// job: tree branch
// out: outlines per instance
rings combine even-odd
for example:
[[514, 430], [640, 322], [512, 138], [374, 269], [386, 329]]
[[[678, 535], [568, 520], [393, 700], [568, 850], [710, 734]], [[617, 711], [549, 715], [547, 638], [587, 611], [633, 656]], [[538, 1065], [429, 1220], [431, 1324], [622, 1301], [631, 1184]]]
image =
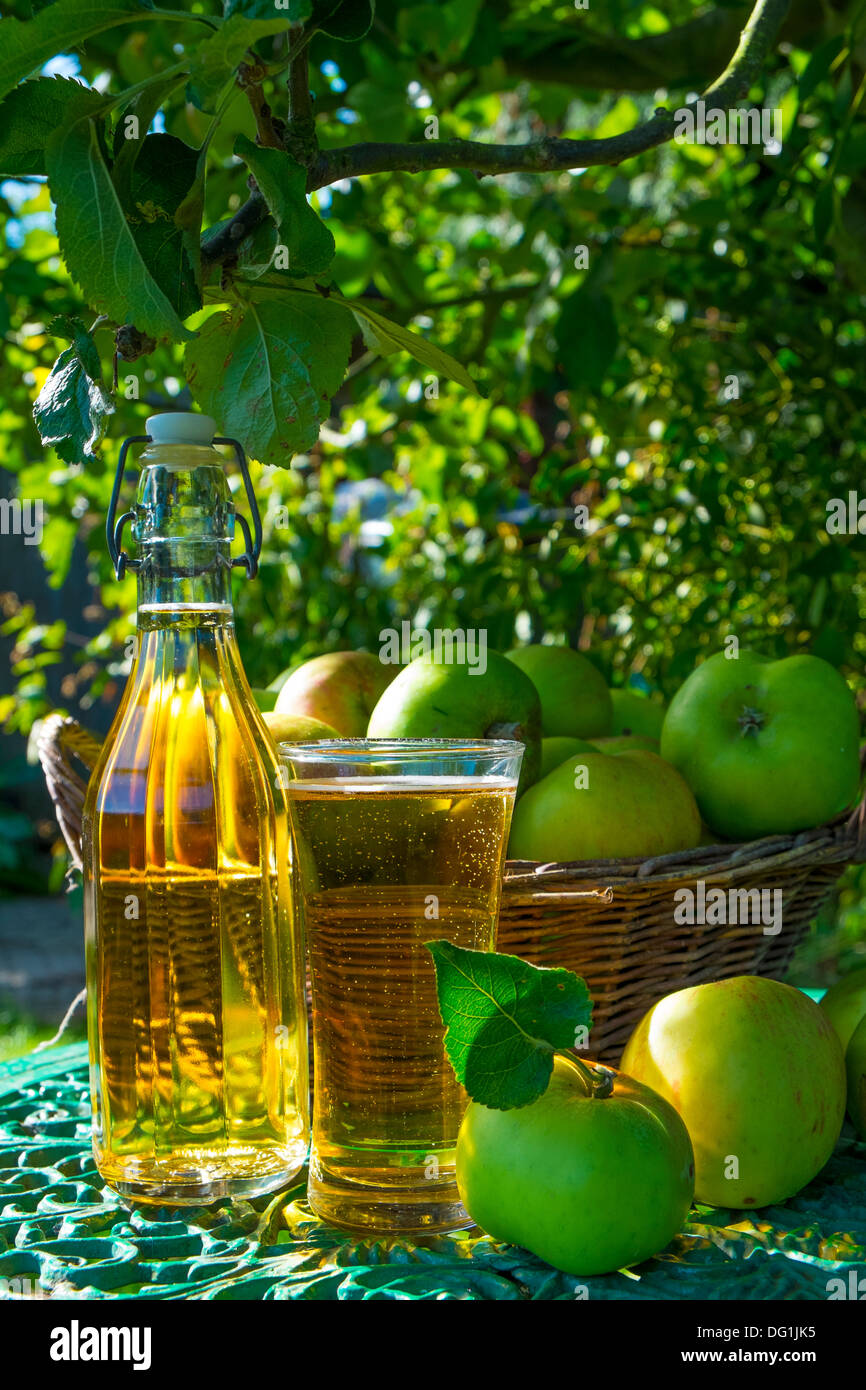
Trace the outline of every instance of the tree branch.
[[282, 148], [279, 130], [275, 126], [273, 114], [265, 96], [262, 83], [266, 75], [266, 68], [260, 64], [243, 62], [239, 65], [237, 83], [246, 93], [255, 118], [258, 145], [269, 148]]
[[[311, 169], [307, 187], [309, 192], [343, 179], [381, 172], [415, 172], [443, 168], [473, 169], [479, 176], [523, 172], [548, 172], [601, 165], [615, 165], [672, 139], [677, 119], [673, 113], [661, 107], [650, 120], [623, 134], [602, 139], [574, 140], [551, 137], [521, 145], [496, 145], [464, 140], [426, 141], [404, 144], [366, 142], [321, 153]], [[732, 58], [724, 72], [705, 92], [705, 100], [723, 109], [739, 100], [749, 89], [760, 70], [788, 8], [788, 0], [757, 0]]]
[[284, 141], [286, 148], [297, 162], [308, 168], [314, 163], [318, 155], [318, 145], [315, 116], [309, 82], [308, 51], [306, 45], [291, 59], [288, 78], [289, 116]]
[[227, 221], [222, 222], [211, 228], [203, 236], [201, 247], [201, 257], [203, 268], [223, 262], [236, 255], [241, 242], [263, 222], [268, 214], [268, 208], [262, 195], [258, 192], [254, 192], [234, 215]]

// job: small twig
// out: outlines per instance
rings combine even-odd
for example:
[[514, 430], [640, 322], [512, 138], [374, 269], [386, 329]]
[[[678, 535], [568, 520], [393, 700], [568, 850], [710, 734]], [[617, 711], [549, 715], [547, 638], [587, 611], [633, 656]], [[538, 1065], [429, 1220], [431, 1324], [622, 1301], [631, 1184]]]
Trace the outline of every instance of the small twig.
[[240, 63], [237, 79], [238, 84], [246, 93], [255, 118], [258, 144], [267, 148], [283, 148], [283, 142], [270, 107], [265, 97], [262, 83], [268, 71], [261, 63]]

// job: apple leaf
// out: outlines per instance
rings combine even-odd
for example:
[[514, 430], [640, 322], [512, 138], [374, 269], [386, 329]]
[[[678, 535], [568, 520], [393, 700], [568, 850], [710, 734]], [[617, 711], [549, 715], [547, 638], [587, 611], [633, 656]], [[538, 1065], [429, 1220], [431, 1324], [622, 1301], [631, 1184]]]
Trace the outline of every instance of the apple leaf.
[[0, 107], [0, 172], [7, 177], [46, 175], [46, 144], [56, 128], [77, 117], [88, 114], [98, 115], [105, 106], [105, 96], [73, 79], [58, 76], [36, 78], [24, 83], [9, 94]]
[[287, 151], [256, 146], [248, 137], [241, 135], [235, 140], [234, 153], [243, 159], [252, 174], [280, 232], [279, 240], [288, 248], [288, 273], [301, 276], [321, 274], [328, 268], [335, 254], [335, 241], [330, 230], [307, 202], [306, 191], [307, 172]]
[[[57, 234], [67, 267], [91, 305], [118, 323], [134, 322], [139, 329], [157, 339], [185, 340], [192, 337], [152, 272], [134, 234], [114, 186], [97, 126], [92, 119], [81, 119], [61, 128], [49, 140], [47, 152], [49, 183], [56, 210]], [[163, 210], [151, 196], [152, 207], [139, 211], [142, 224], [152, 214], [158, 221]], [[157, 273], [163, 278], [166, 273], [163, 263]]]
[[537, 1099], [546, 1090], [552, 1072], [554, 1052], [574, 1048], [578, 1028], [589, 1027], [592, 1005], [585, 981], [568, 970], [536, 967], [512, 955], [468, 950], [443, 939], [425, 943], [434, 960], [440, 1013], [446, 1027], [445, 1050], [456, 1075], [472, 1099], [493, 1109], [519, 1108]]
[[203, 410], [214, 417], [227, 435], [238, 438], [250, 455], [261, 462], [288, 468], [293, 454], [311, 449], [330, 407], [330, 398], [342, 383], [353, 336], [353, 320], [342, 306], [321, 295], [287, 288], [278, 292], [256, 293], [208, 319], [186, 351], [187, 382]]
[[158, 17], [151, 0], [57, 0], [52, 4], [40, 10], [33, 18], [23, 21], [11, 16], [0, 20], [0, 99], [13, 90], [22, 79], [29, 76], [56, 54], [70, 52], [88, 37], [118, 25]]
[[343, 300], [340, 296], [332, 295], [351, 310], [362, 329], [367, 345], [385, 354], [397, 351], [407, 352], [421, 364], [428, 367], [438, 376], [443, 376], [455, 382], [476, 395], [481, 394], [477, 385], [462, 364], [436, 345], [415, 332], [393, 322], [370, 308], [364, 302]]
[[86, 463], [96, 458], [95, 451], [104, 433], [108, 415], [114, 411], [114, 405], [102, 386], [100, 359], [94, 340], [81, 321], [69, 315], [52, 320], [49, 330], [53, 335], [71, 340], [71, 345], [64, 349], [54, 364], [34, 403], [33, 415], [43, 444], [56, 450], [61, 459], [69, 463]]
[[[116, 127], [112, 168], [112, 179], [122, 203], [128, 205], [131, 178], [133, 169], [148, 140], [148, 130], [156, 114], [167, 98], [184, 80], [184, 73], [174, 73], [167, 77], [158, 77], [151, 81], [128, 102]], [[138, 132], [134, 137], [131, 132], [134, 128]], [[135, 116], [135, 124], [129, 119]]]
[[295, 21], [293, 14], [306, 8], [293, 0], [290, 8], [276, 12], [272, 0], [255, 7], [247, 4], [232, 11], [221, 26], [210, 38], [198, 44], [191, 58], [187, 94], [195, 106], [207, 112], [213, 111], [217, 100], [233, 72], [243, 60], [248, 49], [261, 39], [286, 30], [289, 24]]
[[138, 157], [131, 169], [126, 215], [137, 245], [153, 278], [182, 319], [201, 308], [201, 299], [184, 229], [178, 222], [176, 213], [186, 202], [190, 189], [195, 190], [199, 173], [199, 152], [171, 134], [148, 134], [141, 143]]

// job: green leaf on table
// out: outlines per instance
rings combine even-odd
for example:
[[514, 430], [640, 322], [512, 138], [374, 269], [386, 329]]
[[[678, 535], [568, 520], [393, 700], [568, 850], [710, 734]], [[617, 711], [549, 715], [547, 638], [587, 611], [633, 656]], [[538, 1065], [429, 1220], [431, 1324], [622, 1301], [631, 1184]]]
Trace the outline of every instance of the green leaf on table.
[[0, 20], [0, 99], [56, 54], [70, 51], [91, 36], [118, 25], [155, 17], [152, 0], [57, 0], [30, 19], [23, 21], [11, 16]]
[[292, 21], [292, 10], [276, 11], [272, 2], [256, 7], [261, 10], [261, 16], [247, 17], [246, 8], [233, 11], [213, 35], [199, 44], [191, 57], [187, 94], [195, 106], [207, 112], [212, 111], [222, 91], [250, 48], [261, 39], [285, 31]]
[[335, 254], [335, 241], [330, 230], [306, 200], [306, 171], [287, 151], [256, 146], [247, 136], [241, 135], [235, 140], [234, 153], [243, 159], [254, 177], [280, 233], [279, 240], [288, 249], [288, 273], [301, 276], [321, 274], [328, 268]]
[[46, 173], [46, 146], [49, 138], [60, 125], [83, 115], [98, 115], [105, 108], [106, 100], [103, 95], [73, 78], [57, 77], [38, 77], [24, 83], [9, 94], [0, 106], [0, 173], [8, 177], [42, 175]]
[[354, 327], [352, 319], [342, 306], [322, 296], [299, 290], [288, 289], [275, 292], [257, 293], [208, 319], [186, 351], [187, 379], [194, 396], [204, 411], [218, 420], [226, 434], [240, 439], [250, 456], [262, 462], [288, 468], [293, 454], [311, 449], [329, 412], [330, 398], [341, 385], [351, 349]]
[[473, 1100], [497, 1110], [526, 1106], [545, 1092], [552, 1072], [554, 1051], [574, 1048], [578, 1029], [590, 1026], [592, 1005], [585, 981], [568, 970], [536, 967], [512, 955], [463, 949], [444, 939], [425, 943], [434, 960], [440, 1013], [446, 1027], [445, 1050], [456, 1075]]
[[102, 384], [100, 360], [94, 340], [81, 321], [71, 316], [61, 316], [52, 321], [48, 329], [54, 336], [68, 338], [71, 344], [61, 352], [34, 403], [33, 415], [43, 445], [54, 448], [60, 457], [68, 463], [84, 463], [94, 460], [97, 447], [104, 434], [107, 418], [115, 409]]
[[312, 0], [312, 25], [324, 33], [337, 39], [348, 42], [360, 40], [367, 34], [372, 25], [375, 14], [375, 0]]
[[572, 390], [582, 387], [599, 390], [616, 353], [619, 339], [616, 320], [610, 299], [591, 285], [583, 285], [563, 303], [556, 329], [557, 354]]
[[[134, 322], [139, 329], [157, 339], [185, 340], [191, 336], [145, 259], [113, 183], [100, 134], [93, 119], [75, 121], [54, 134], [48, 143], [47, 160], [50, 190], [56, 205], [57, 234], [67, 267], [92, 307], [119, 323]], [[144, 239], [158, 257], [157, 275], [168, 277], [168, 267], [158, 235]], [[153, 202], [153, 217], [159, 221], [161, 201]], [[148, 208], [140, 210], [141, 224], [152, 211]]]
[[431, 369], [435, 374], [452, 380], [474, 394], [481, 395], [480, 390], [464, 366], [436, 345], [413, 331], [391, 321], [358, 300], [348, 301], [337, 295], [332, 296], [351, 310], [363, 331], [365, 340], [368, 346], [384, 354], [399, 351], [407, 352], [421, 364]]

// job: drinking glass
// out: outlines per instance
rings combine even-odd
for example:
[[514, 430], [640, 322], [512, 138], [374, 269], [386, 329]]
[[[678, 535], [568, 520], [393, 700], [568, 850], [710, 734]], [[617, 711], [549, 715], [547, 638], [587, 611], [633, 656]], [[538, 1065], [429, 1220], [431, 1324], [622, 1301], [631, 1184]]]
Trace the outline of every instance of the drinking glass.
[[354, 740], [280, 745], [292, 836], [292, 876], [309, 948], [314, 1056], [314, 1112], [308, 1194], [312, 1208], [328, 1222], [351, 1229], [413, 1234], [470, 1225], [454, 1181], [456, 1140], [467, 1099], [445, 1056], [432, 959], [424, 942], [443, 938], [468, 949], [494, 948], [505, 852], [524, 745], [504, 740]]

